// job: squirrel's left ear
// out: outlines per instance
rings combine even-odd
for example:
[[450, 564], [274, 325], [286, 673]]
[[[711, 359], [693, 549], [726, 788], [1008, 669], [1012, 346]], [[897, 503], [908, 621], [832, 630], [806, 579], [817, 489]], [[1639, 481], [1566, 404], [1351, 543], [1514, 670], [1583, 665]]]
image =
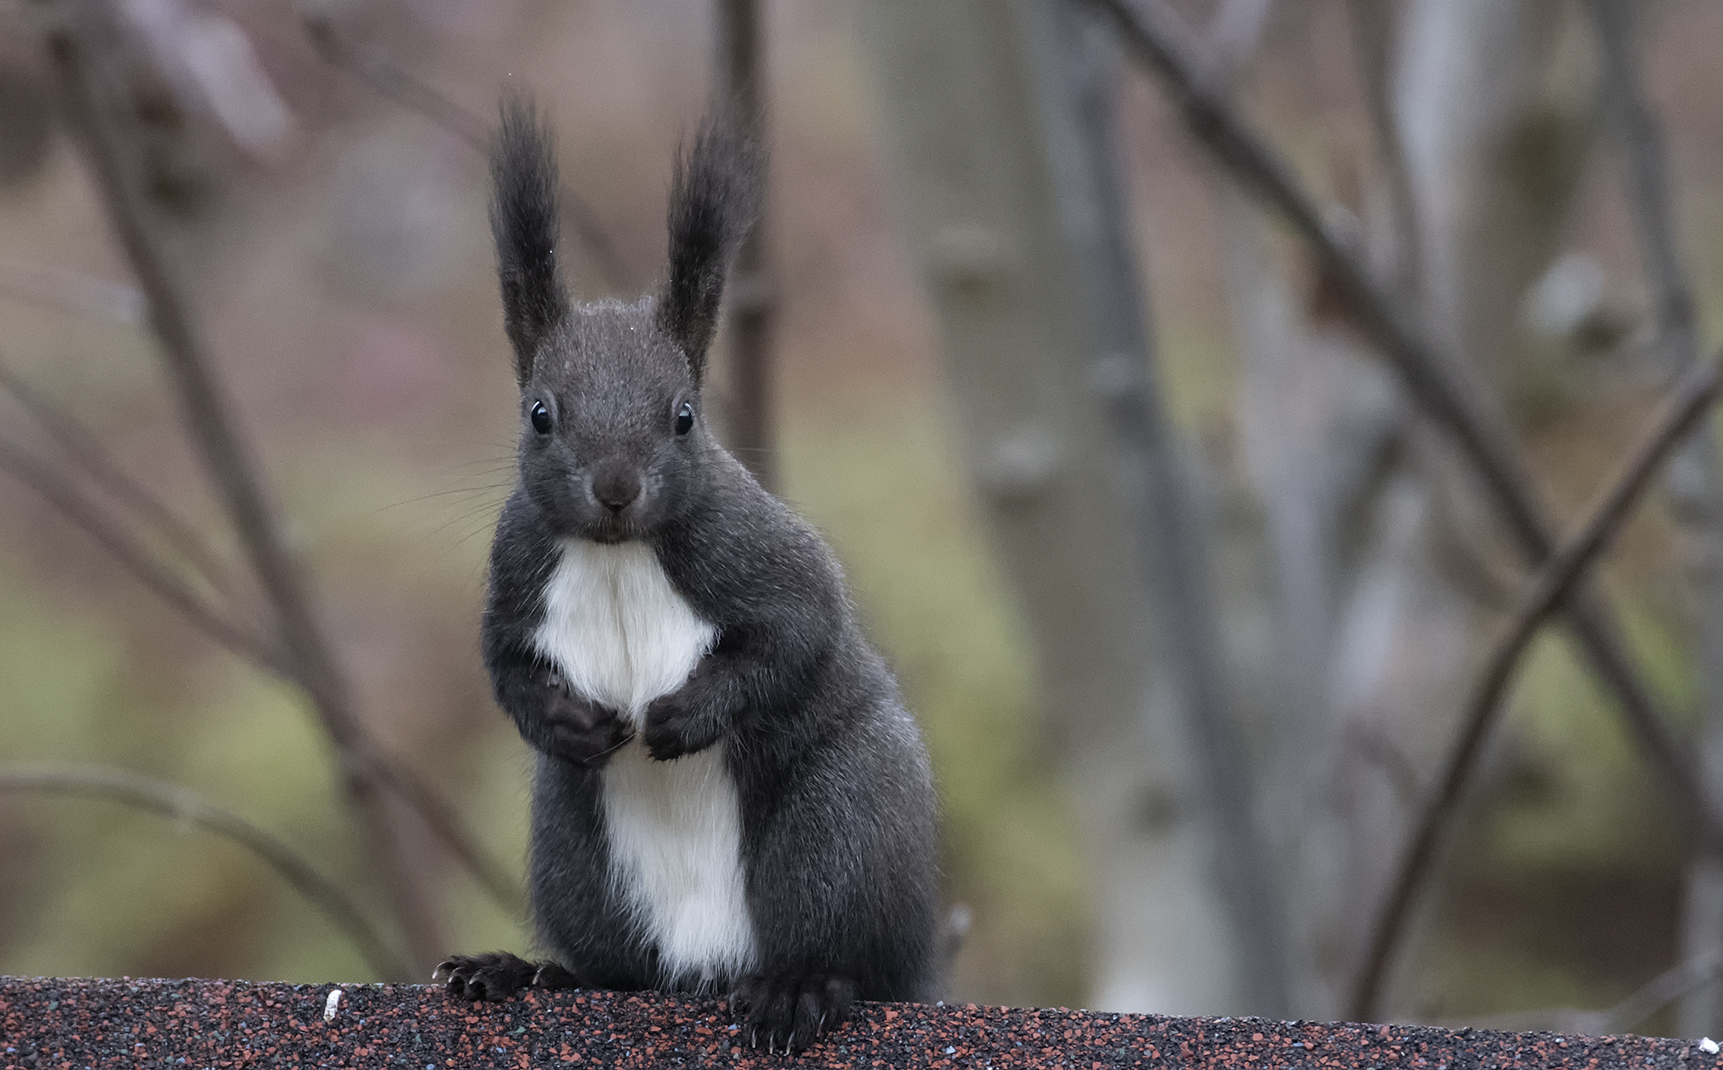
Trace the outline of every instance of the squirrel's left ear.
[[764, 156], [757, 133], [741, 120], [739, 110], [715, 110], [701, 125], [690, 152], [677, 154], [668, 211], [669, 269], [657, 310], [660, 327], [682, 348], [697, 386], [703, 377], [708, 348], [716, 325], [725, 275], [731, 259], [756, 217], [763, 183]]

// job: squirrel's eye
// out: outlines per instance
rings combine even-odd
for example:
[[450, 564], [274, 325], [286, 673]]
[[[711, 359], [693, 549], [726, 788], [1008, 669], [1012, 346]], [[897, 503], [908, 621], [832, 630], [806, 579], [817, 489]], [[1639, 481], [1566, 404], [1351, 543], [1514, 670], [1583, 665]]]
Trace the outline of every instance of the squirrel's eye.
[[685, 402], [679, 408], [675, 422], [675, 430], [678, 435], [686, 435], [693, 427], [694, 415], [691, 403]]
[[529, 412], [529, 417], [534, 430], [541, 435], [548, 434], [552, 427], [552, 419], [549, 411], [542, 401], [535, 401]]

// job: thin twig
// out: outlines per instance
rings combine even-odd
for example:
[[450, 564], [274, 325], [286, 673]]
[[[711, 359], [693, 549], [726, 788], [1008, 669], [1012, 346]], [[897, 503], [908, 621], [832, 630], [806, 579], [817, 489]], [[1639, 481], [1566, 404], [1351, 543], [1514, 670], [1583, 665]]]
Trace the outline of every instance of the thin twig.
[[[295, 666], [270, 640], [229, 619], [219, 608], [210, 605], [123, 527], [112, 521], [79, 490], [70, 475], [0, 436], [0, 469], [26, 485], [94, 539], [151, 590], [222, 645], [265, 670], [297, 684]], [[418, 775], [364, 732], [356, 742], [360, 760], [409, 805], [480, 883], [490, 897], [511, 916], [519, 916], [526, 907], [520, 882], [496, 856], [480, 844], [453, 808]], [[0, 364], [0, 380], [10, 373]], [[140, 485], [135, 492], [148, 495]]]
[[1575, 1015], [1576, 1032], [1603, 1035], [1634, 1031], [1663, 1008], [1723, 978], [1723, 954], [1713, 953], [1684, 961], [1654, 978], [1622, 1001], [1605, 1011]]
[[[436, 960], [441, 945], [427, 880], [412, 871], [405, 842], [389, 811], [372, 767], [355, 760], [363, 735], [346, 681], [314, 613], [299, 564], [287, 548], [252, 450], [236, 419], [237, 409], [220, 384], [202, 338], [195, 328], [178, 276], [170, 267], [148, 220], [148, 211], [130, 179], [126, 154], [114, 130], [97, 73], [89, 64], [75, 29], [62, 29], [51, 35], [50, 49], [69, 120], [80, 136], [111, 224], [144, 293], [164, 363], [178, 391], [185, 423], [276, 615], [281, 639], [294, 667], [293, 677], [307, 690], [339, 757], [345, 795], [368, 840], [388, 898], [407, 937], [412, 959], [420, 966]], [[88, 5], [76, 9], [85, 21], [72, 24], [83, 29], [96, 15]]]
[[497, 856], [479, 842], [476, 836], [446, 798], [430, 787], [417, 772], [368, 737], [365, 742], [365, 753], [379, 779], [407, 804], [457, 858], [498, 906], [513, 918], [523, 917], [528, 905], [521, 881]]
[[374, 49], [362, 50], [349, 42], [338, 32], [332, 19], [323, 14], [308, 14], [302, 17], [302, 26], [317, 55], [332, 66], [351, 73], [384, 97], [409, 110], [416, 112], [481, 153], [489, 152], [492, 137], [489, 124], [405, 70]]
[[[308, 13], [301, 22], [315, 53], [332, 66], [350, 73], [384, 97], [409, 110], [414, 111], [484, 155], [489, 155], [492, 141], [491, 125], [375, 50], [360, 48], [345, 39], [328, 16]], [[582, 246], [590, 253], [604, 283], [611, 288], [628, 288], [631, 279], [617, 247], [595, 206], [565, 184], [558, 189], [559, 204], [568, 217]]]
[[[1165, 81], [1191, 133], [1315, 248], [1325, 267], [1350, 294], [1362, 328], [1371, 337], [1421, 410], [1449, 433], [1466, 457], [1529, 563], [1540, 566], [1555, 552], [1554, 531], [1535, 495], [1534, 483], [1503, 417], [1482, 392], [1463, 384], [1462, 363], [1440, 352], [1416, 330], [1402, 308], [1375, 280], [1350, 240], [1300, 184], [1289, 166], [1245, 121], [1221, 91], [1162, 2], [1141, 3], [1130, 0], [1086, 0], [1108, 14], [1129, 50]], [[1606, 608], [1582, 585], [1566, 603], [1566, 613], [1582, 646], [1605, 685], [1617, 695], [1627, 725], [1656, 768], [1679, 813], [1710, 850], [1723, 852], [1723, 829], [1700, 787], [1695, 771], [1669, 733], [1649, 687], [1642, 681]]]
[[100, 767], [41, 768], [30, 766], [0, 766], [0, 793], [54, 793], [103, 798], [205, 829], [241, 846], [267, 863], [348, 939], [380, 978], [405, 976], [409, 970], [345, 892], [281, 839], [184, 787], [123, 770]]
[[1574, 535], [1541, 569], [1493, 649], [1468, 706], [1461, 730], [1450, 752], [1436, 792], [1420, 815], [1372, 933], [1370, 945], [1350, 1006], [1354, 1020], [1370, 1021], [1377, 1011], [1381, 988], [1395, 948], [1479, 753], [1502, 710], [1505, 695], [1521, 659], [1547, 616], [1572, 594], [1588, 568], [1616, 536], [1663, 461], [1705, 415], [1723, 385], [1722, 352], [1684, 377], [1629, 455], [1629, 459], [1588, 512]]
[[1550, 1006], [1479, 1016], [1474, 1015], [1451, 1022], [1432, 1022], [1427, 1024], [1521, 1032], [1547, 1031], [1588, 1036], [1604, 1036], [1638, 1031], [1646, 1021], [1670, 1004], [1723, 979], [1723, 955], [1700, 955], [1686, 960], [1661, 973], [1612, 1007], [1601, 1010], [1586, 1010], [1567, 1005]]
[[1489, 487], [1521, 541], [1541, 547], [1531, 556], [1546, 557], [1552, 540], [1506, 429], [1482, 411], [1475, 397], [1453, 381], [1453, 374], [1419, 336], [1398, 306], [1375, 282], [1349, 239], [1299, 183], [1290, 167], [1240, 116], [1160, 3], [1141, 4], [1125, 0], [1088, 0], [1110, 15], [1132, 53], [1162, 77], [1181, 109], [1188, 129], [1213, 152], [1243, 184], [1280, 213], [1294, 229], [1314, 245], [1322, 260], [1356, 296], [1364, 325], [1402, 377], [1414, 398], [1455, 437]]
[[36, 493], [103, 547], [144, 585], [229, 650], [269, 671], [291, 677], [293, 669], [285, 654], [266, 637], [255, 634], [206, 601], [121, 525], [114, 523], [76, 487], [77, 480], [0, 435], [0, 471], [4, 471]]
[[63, 453], [95, 482], [156, 525], [171, 546], [194, 566], [211, 588], [225, 595], [231, 595], [230, 580], [217, 554], [191, 525], [182, 520], [140, 483], [130, 477], [99, 444], [101, 438], [68, 411], [16, 374], [4, 360], [0, 360], [0, 388], [15, 399], [48, 433]]

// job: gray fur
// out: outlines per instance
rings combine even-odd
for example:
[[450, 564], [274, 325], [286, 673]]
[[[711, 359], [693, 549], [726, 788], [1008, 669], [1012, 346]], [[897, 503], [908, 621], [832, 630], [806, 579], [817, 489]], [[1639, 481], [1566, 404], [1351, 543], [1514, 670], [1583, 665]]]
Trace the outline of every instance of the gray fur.
[[[889, 671], [861, 635], [834, 558], [811, 527], [767, 491], [711, 435], [701, 408], [700, 382], [728, 260], [753, 214], [761, 168], [755, 141], [710, 120], [679, 167], [669, 214], [671, 262], [662, 292], [633, 304], [570, 305], [555, 267], [532, 259], [553, 242], [554, 204], [542, 175], [551, 152], [530, 110], [516, 103], [508, 109], [493, 169], [504, 309], [521, 379], [520, 481], [501, 514], [493, 547], [482, 647], [498, 701], [539, 754], [533, 794], [531, 894], [539, 940], [554, 962], [538, 967], [506, 954], [453, 958], [442, 967], [452, 991], [498, 998], [529, 982], [635, 989], [665, 984], [651, 939], [618, 898], [600, 796], [604, 765], [620, 747], [643, 745], [660, 762], [720, 746], [740, 804], [742, 866], [759, 965], [749, 976], [718, 978], [757, 1041], [800, 1048], [846, 1015], [852, 999], [928, 999], [934, 978], [936, 875], [933, 789], [924, 745]], [[620, 713], [573, 692], [533, 645], [561, 538], [647, 543], [678, 595], [718, 634], [683, 686], [647, 704], [638, 742]], [[532, 424], [535, 403], [546, 407], [555, 426], [541, 434]], [[685, 403], [693, 409], [693, 426], [679, 434], [676, 417]]]

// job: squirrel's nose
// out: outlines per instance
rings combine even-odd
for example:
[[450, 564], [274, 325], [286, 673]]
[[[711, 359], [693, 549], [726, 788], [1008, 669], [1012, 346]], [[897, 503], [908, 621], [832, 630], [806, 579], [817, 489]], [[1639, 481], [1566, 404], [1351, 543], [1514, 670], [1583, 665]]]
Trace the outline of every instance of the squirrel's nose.
[[594, 473], [592, 481], [592, 494], [595, 499], [613, 513], [620, 513], [640, 496], [641, 482], [639, 474], [627, 465], [607, 466]]

